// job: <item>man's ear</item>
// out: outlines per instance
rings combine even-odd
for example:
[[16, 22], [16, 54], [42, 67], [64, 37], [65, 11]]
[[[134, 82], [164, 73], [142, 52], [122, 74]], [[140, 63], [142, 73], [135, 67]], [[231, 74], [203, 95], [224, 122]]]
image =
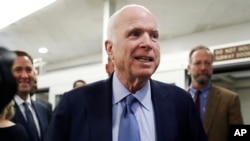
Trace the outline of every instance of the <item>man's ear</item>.
[[107, 54], [112, 61], [113, 55], [113, 49], [112, 51], [113, 46], [112, 42], [108, 40], [106, 40], [105, 43], [105, 49], [107, 53]]

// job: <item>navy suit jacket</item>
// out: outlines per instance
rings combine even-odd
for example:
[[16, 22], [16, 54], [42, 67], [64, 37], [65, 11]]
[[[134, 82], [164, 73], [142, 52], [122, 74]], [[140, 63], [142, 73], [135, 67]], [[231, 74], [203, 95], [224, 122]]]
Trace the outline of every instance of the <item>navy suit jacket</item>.
[[52, 112], [52, 104], [49, 102], [45, 101], [41, 99], [38, 99], [37, 97], [36, 102], [41, 104], [45, 106]]
[[[44, 140], [44, 137], [48, 128], [49, 123], [51, 119], [52, 113], [52, 111], [45, 106], [41, 104], [36, 102], [36, 101], [31, 100], [32, 106], [34, 107], [36, 114], [38, 118], [40, 128], [41, 136], [41, 140]], [[32, 140], [30, 129], [29, 131], [29, 129], [27, 125], [26, 121], [17, 104], [15, 102], [14, 108], [15, 106], [15, 114], [12, 120], [14, 123], [22, 125], [26, 130]]]
[[[74, 89], [70, 92], [66, 92], [57, 107], [44, 141], [112, 141], [112, 76], [109, 79], [89, 84], [79, 88]], [[195, 110], [194, 104], [191, 97], [182, 89], [175, 86], [152, 80], [150, 80], [151, 86], [152, 100], [155, 114], [156, 134], [157, 141], [207, 141], [206, 136], [199, 117]]]

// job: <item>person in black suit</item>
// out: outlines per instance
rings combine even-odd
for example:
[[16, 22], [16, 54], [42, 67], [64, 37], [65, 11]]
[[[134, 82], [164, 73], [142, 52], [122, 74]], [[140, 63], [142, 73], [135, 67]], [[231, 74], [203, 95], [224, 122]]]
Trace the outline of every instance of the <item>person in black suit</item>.
[[50, 110], [45, 106], [32, 100], [30, 97], [30, 93], [33, 85], [34, 85], [34, 81], [35, 75], [33, 68], [33, 60], [31, 56], [27, 53], [23, 51], [13, 51], [15, 52], [17, 56], [13, 64], [12, 68], [12, 72], [17, 82], [18, 87], [17, 90], [16, 94], [14, 98], [15, 102], [15, 105], [14, 105], [16, 113], [12, 120], [14, 123], [23, 125], [28, 133], [30, 137], [30, 140], [35, 141], [39, 141], [43, 140], [45, 134], [51, 118], [51, 110]]
[[[150, 11], [144, 7], [139, 5], [127, 5], [112, 15], [108, 23], [107, 36], [105, 43], [105, 48], [108, 55], [114, 64], [115, 70], [108, 79], [95, 82], [71, 91], [65, 93], [56, 110], [45, 138], [45, 141], [117, 141], [125, 140], [130, 141], [136, 136], [136, 141], [205, 141], [207, 140], [200, 120], [191, 97], [186, 91], [176, 86], [151, 79], [152, 74], [156, 71], [160, 61], [159, 33], [157, 23], [154, 17]], [[130, 125], [132, 130], [137, 129], [135, 132], [131, 132], [125, 124], [131, 122], [135, 123]]]

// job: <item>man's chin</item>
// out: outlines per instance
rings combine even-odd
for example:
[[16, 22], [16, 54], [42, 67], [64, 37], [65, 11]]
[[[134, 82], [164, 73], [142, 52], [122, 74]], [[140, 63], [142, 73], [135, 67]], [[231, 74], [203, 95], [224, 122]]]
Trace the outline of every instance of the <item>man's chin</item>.
[[141, 72], [137, 74], [138, 77], [143, 78], [150, 78], [152, 76], [152, 72]]
[[27, 94], [30, 93], [31, 90], [29, 89], [19, 89], [19, 93], [23, 94]]
[[207, 84], [210, 80], [210, 78], [206, 76], [202, 77], [196, 77], [195, 79], [198, 83], [198, 84], [202, 85]]
[[208, 83], [209, 81], [209, 79], [200, 79], [196, 81], [201, 85], [204, 85]]

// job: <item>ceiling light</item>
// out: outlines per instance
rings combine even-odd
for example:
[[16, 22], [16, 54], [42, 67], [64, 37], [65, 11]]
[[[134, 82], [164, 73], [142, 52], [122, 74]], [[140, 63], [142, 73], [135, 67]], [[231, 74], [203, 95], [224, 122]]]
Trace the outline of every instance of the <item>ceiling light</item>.
[[48, 52], [48, 49], [44, 47], [42, 47], [38, 49], [38, 52], [42, 54], [44, 54]]
[[1, 0], [0, 9], [0, 29], [1, 29], [17, 21], [26, 16], [31, 14], [40, 9], [45, 7], [50, 4], [56, 1], [57, 0]]

